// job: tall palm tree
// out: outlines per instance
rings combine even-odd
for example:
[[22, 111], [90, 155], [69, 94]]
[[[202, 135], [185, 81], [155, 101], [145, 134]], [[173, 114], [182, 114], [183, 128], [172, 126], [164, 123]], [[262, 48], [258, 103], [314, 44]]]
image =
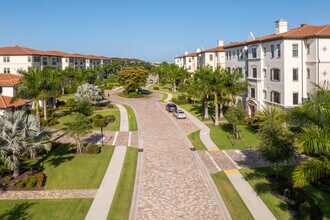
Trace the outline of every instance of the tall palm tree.
[[294, 108], [289, 114], [289, 121], [290, 125], [301, 130], [301, 131], [297, 138], [296, 144], [299, 150], [311, 157], [311, 159], [297, 166], [293, 174], [294, 185], [300, 187], [306, 184], [330, 175], [330, 101], [330, 92], [329, 87], [323, 87], [315, 85], [316, 90], [314, 93], [308, 94], [308, 98], [304, 101], [302, 106]]
[[31, 115], [26, 115], [25, 111], [17, 111], [15, 112], [7, 113], [1, 116], [0, 117], [0, 155], [4, 160], [6, 166], [13, 171], [13, 176], [16, 177], [19, 175], [19, 169], [20, 161], [19, 157], [24, 155], [28, 156], [32, 159], [34, 159], [39, 149], [43, 149], [50, 150], [50, 144], [47, 137], [49, 133], [45, 130], [39, 131], [38, 124], [35, 116]]
[[196, 70], [192, 77], [191, 84], [192, 89], [190, 90], [194, 93], [193, 94], [201, 98], [201, 99], [203, 103], [204, 111], [204, 119], [208, 119], [209, 118], [208, 109], [208, 100], [214, 89], [210, 86], [210, 82], [212, 78], [212, 70], [207, 66], [208, 67], [203, 67]]

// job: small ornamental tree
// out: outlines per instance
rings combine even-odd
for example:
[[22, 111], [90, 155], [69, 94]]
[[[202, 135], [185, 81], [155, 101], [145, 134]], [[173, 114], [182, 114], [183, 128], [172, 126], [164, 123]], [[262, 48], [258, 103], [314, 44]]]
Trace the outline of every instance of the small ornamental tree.
[[117, 79], [118, 83], [125, 88], [126, 92], [130, 93], [133, 92], [134, 92], [140, 88], [140, 87], [145, 85], [146, 84], [149, 73], [145, 70], [141, 68], [135, 67], [128, 67], [119, 72]]
[[98, 102], [102, 100], [103, 98], [103, 92], [101, 88], [92, 84], [85, 83], [84, 85], [78, 86], [77, 91], [74, 95], [74, 98], [80, 100], [87, 100], [90, 102]]
[[82, 142], [82, 138], [91, 133], [92, 129], [92, 125], [89, 119], [84, 115], [80, 113], [72, 113], [71, 121], [70, 121], [67, 123], [66, 124], [68, 134], [76, 140], [77, 150], [80, 154], [83, 147]]
[[234, 134], [236, 139], [240, 139], [242, 138], [240, 130], [240, 125], [242, 125], [245, 123], [247, 114], [245, 110], [240, 106], [231, 106], [233, 107], [229, 107], [229, 108], [225, 114], [225, 116], [229, 123], [232, 125]]
[[288, 161], [294, 157], [295, 153], [294, 141], [294, 137], [292, 133], [285, 127], [280, 123], [276, 123], [268, 122], [270, 123], [265, 123], [259, 131], [260, 144], [258, 147], [258, 151], [263, 158], [268, 161], [276, 164], [276, 180], [278, 177], [278, 167], [280, 162]]

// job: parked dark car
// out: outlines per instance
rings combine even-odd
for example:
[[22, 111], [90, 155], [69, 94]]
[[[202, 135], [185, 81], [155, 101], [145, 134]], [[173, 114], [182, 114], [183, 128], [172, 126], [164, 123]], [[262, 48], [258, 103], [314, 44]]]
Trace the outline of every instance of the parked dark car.
[[166, 105], [166, 109], [168, 112], [172, 112], [177, 110], [177, 108], [176, 104], [172, 103], [170, 103]]

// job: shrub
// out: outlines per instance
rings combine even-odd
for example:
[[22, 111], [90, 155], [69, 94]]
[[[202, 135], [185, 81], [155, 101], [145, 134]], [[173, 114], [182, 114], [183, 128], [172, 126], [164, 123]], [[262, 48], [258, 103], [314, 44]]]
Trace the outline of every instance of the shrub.
[[37, 176], [32, 176], [28, 178], [28, 182], [26, 184], [26, 188], [32, 188], [36, 186], [37, 184], [37, 180], [38, 180]]
[[93, 118], [93, 123], [94, 127], [102, 127], [100, 126], [105, 127], [107, 125], [106, 122], [105, 118]]
[[47, 119], [48, 120], [44, 120], [42, 117], [40, 122], [42, 126], [52, 126], [56, 124], [59, 124], [60, 123], [57, 119], [52, 116], [48, 116]]
[[25, 185], [23, 181], [19, 181], [21, 182], [16, 183], [15, 186], [17, 188], [24, 188]]
[[182, 100], [180, 101], [185, 100], [187, 99], [187, 96], [184, 94], [178, 94], [178, 100]]
[[37, 174], [37, 181], [36, 186], [41, 187], [44, 185], [45, 177], [44, 173], [41, 172]]
[[114, 104], [109, 104], [105, 107], [110, 108], [114, 108], [115, 107]]
[[159, 90], [160, 89], [159, 86], [154, 86], [153, 89], [155, 90]]
[[86, 150], [87, 148], [87, 153], [90, 154], [96, 154], [100, 153], [100, 146], [93, 144], [88, 144]]
[[66, 102], [61, 100], [57, 100], [56, 107], [63, 107], [61, 108], [66, 107]]
[[94, 111], [99, 110], [103, 110], [103, 108], [99, 106], [93, 106], [93, 109]]
[[72, 109], [76, 107], [76, 101], [72, 98], [71, 98], [67, 100], [66, 103], [67, 107], [68, 107]]
[[179, 100], [175, 98], [171, 98], [173, 99], [171, 101], [179, 105], [185, 104], [189, 104], [189, 101], [187, 100]]
[[107, 115], [109, 116], [105, 116], [106, 120], [106, 122], [105, 120], [106, 124], [113, 123], [115, 120], [116, 119], [114, 115]]
[[87, 100], [83, 100], [79, 102], [78, 102], [76, 106], [75, 112], [81, 113], [82, 114], [86, 116], [88, 116], [92, 115], [93, 111], [91, 104]]

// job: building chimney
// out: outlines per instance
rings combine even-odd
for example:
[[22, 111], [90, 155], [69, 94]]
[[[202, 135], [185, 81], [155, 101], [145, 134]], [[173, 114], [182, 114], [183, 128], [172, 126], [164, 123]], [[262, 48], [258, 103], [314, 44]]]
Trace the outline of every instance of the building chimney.
[[288, 22], [286, 20], [282, 19], [275, 21], [276, 28], [276, 32], [274, 33], [279, 34], [289, 31], [288, 30]]
[[188, 55], [188, 52], [186, 50], [185, 55]]
[[218, 47], [219, 46], [223, 46], [224, 45], [224, 41], [222, 40], [217, 40]]
[[197, 48], [196, 51], [198, 53], [201, 51], [200, 48]]

